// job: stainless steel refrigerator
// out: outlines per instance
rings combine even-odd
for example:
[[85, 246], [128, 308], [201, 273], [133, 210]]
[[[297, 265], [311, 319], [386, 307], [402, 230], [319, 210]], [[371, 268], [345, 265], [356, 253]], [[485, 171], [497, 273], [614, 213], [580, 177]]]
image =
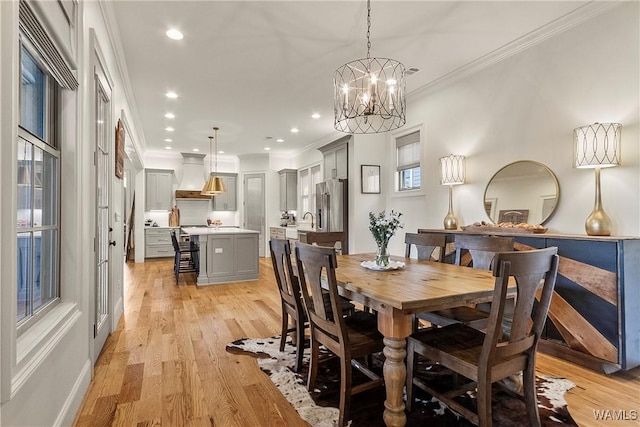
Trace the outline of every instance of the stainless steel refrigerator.
[[326, 181], [316, 184], [316, 231], [321, 232], [331, 232], [344, 231], [347, 237], [347, 244], [342, 253], [348, 253], [348, 187], [346, 179], [331, 179]]

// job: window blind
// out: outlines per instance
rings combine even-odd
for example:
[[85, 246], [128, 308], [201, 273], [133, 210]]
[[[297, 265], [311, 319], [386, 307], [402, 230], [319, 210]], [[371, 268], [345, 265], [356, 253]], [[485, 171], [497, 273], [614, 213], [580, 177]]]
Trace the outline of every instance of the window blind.
[[396, 139], [397, 157], [397, 170], [401, 170], [413, 168], [420, 166], [420, 132], [416, 131]]
[[45, 65], [60, 85], [66, 89], [75, 90], [78, 88], [79, 84], [71, 69], [58, 50], [46, 31], [40, 23], [34, 13], [25, 1], [21, 1], [19, 8], [19, 27], [21, 31], [37, 51], [45, 63]]

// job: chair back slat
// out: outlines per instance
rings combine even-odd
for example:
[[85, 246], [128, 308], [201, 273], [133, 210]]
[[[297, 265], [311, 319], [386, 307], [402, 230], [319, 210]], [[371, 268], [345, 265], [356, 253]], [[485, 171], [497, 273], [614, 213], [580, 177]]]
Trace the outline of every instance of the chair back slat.
[[[558, 262], [557, 247], [552, 247], [543, 249], [497, 253], [494, 260], [493, 274], [495, 278], [494, 296], [491, 305], [491, 310], [486, 331], [487, 336], [484, 342], [481, 357], [489, 366], [495, 356], [506, 356], [535, 350], [547, 316], [557, 274]], [[515, 279], [517, 290], [512, 324], [507, 342], [498, 343], [502, 338], [502, 324], [508, 285], [511, 277]], [[542, 290], [540, 300], [535, 300], [541, 286]]]
[[[313, 331], [315, 327], [325, 335], [329, 336], [341, 346], [348, 346], [346, 330], [344, 322], [342, 308], [339, 299], [335, 270], [337, 266], [337, 260], [335, 250], [331, 247], [317, 246], [298, 242], [295, 247], [299, 281], [303, 299]], [[323, 292], [329, 295], [330, 304], [325, 306]], [[328, 289], [322, 288], [325, 283]]]
[[471, 256], [473, 268], [488, 270], [491, 269], [492, 262], [497, 252], [502, 252], [513, 251], [514, 247], [513, 242], [513, 238], [509, 237], [474, 235], [465, 235], [459, 234], [455, 236], [455, 246], [456, 250], [455, 265], [462, 265], [462, 257], [463, 251], [468, 251]]
[[[443, 234], [415, 233], [405, 233], [405, 257], [410, 257], [411, 249], [412, 245], [416, 247], [417, 259], [422, 260], [433, 260], [440, 262], [444, 259], [444, 255], [446, 242], [446, 236]], [[435, 255], [434, 254], [435, 250], [439, 249]]]

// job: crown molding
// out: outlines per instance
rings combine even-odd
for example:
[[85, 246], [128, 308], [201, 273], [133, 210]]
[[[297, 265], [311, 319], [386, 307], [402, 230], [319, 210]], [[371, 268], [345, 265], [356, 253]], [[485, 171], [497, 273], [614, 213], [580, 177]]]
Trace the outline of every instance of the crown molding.
[[454, 82], [476, 73], [483, 69], [500, 62], [568, 30], [609, 10], [626, 2], [625, 0], [603, 1], [594, 0], [575, 10], [504, 45], [485, 55], [446, 74], [407, 94], [408, 99], [415, 98], [441, 88], [443, 86]]
[[126, 59], [124, 55], [124, 50], [120, 34], [120, 29], [117, 20], [113, 4], [115, 2], [108, 0], [99, 0], [99, 4], [109, 39], [111, 49], [115, 58], [122, 83], [124, 95], [130, 110], [130, 123], [136, 132], [137, 138], [132, 138], [132, 142], [138, 157], [142, 160], [146, 151], [146, 141], [143, 128], [140, 124], [141, 123], [135, 98], [134, 93], [129, 77]]

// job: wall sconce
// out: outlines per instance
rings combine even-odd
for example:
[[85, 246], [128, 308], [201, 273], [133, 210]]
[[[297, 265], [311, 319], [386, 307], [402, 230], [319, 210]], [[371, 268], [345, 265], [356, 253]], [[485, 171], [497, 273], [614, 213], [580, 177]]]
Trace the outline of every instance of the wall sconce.
[[452, 155], [440, 158], [441, 168], [441, 178], [440, 180], [442, 185], [449, 185], [449, 209], [448, 213], [444, 219], [444, 228], [447, 230], [456, 230], [458, 227], [457, 220], [453, 214], [452, 195], [452, 191], [453, 185], [459, 185], [464, 183], [465, 179], [465, 157], [461, 155]]
[[585, 230], [588, 235], [601, 236], [607, 236], [611, 235], [612, 224], [611, 220], [602, 208], [600, 174], [600, 168], [614, 167], [620, 165], [620, 153], [621, 123], [596, 123], [574, 129], [574, 168], [595, 168], [595, 200], [594, 209], [585, 221]]

